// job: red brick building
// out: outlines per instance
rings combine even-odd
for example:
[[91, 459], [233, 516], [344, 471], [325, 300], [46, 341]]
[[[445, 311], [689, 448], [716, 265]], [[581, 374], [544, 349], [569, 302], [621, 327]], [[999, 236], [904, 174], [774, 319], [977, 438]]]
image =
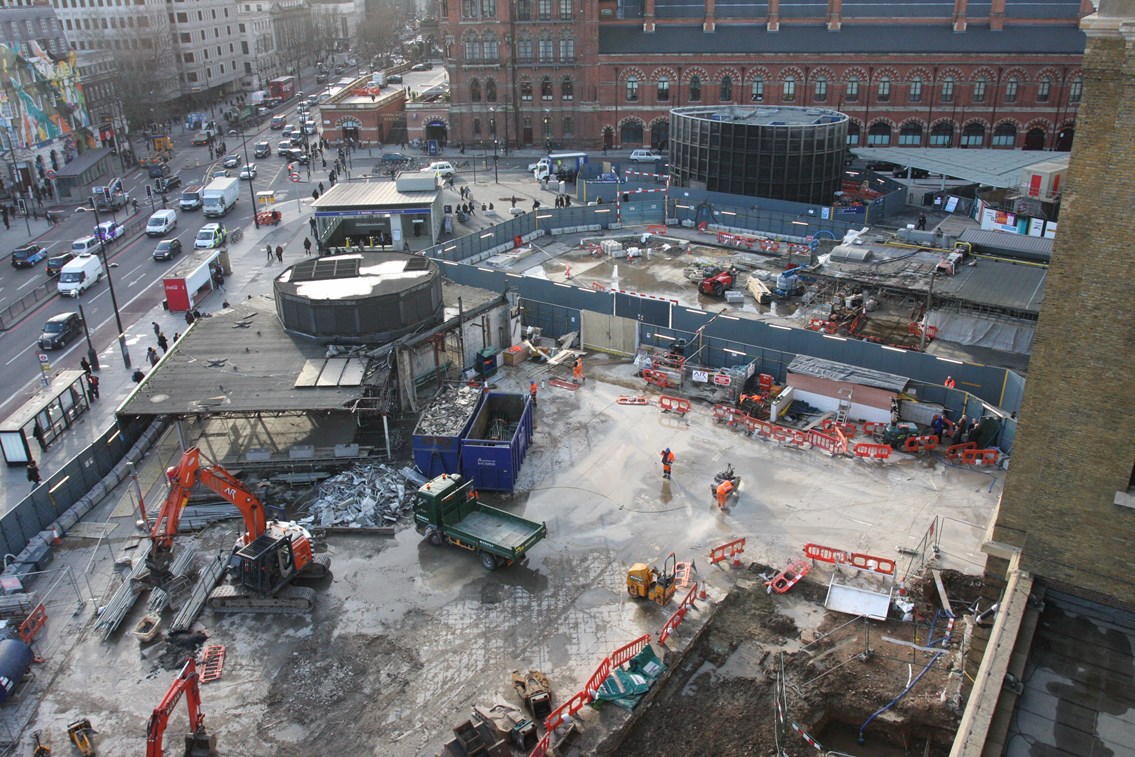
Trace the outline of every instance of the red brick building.
[[440, 29], [452, 91], [448, 141], [477, 145], [613, 147], [666, 146], [669, 109], [675, 106], [760, 103], [836, 108], [851, 116], [849, 143], [863, 146], [981, 147], [1069, 150], [1082, 88], [1080, 64], [1086, 42], [1078, 20], [1092, 11], [1091, 0], [922, 0], [914, 3], [865, 0], [439, 0]]

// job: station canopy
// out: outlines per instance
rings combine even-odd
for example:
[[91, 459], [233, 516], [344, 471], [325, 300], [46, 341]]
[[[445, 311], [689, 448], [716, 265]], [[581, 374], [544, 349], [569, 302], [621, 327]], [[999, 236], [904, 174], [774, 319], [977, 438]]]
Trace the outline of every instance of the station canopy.
[[1050, 163], [1062, 157], [1066, 161], [1069, 154], [1044, 151], [1032, 151], [997, 149], [924, 148], [854, 148], [850, 151], [860, 159], [871, 161], [886, 161], [902, 166], [907, 166], [996, 188], [1011, 188], [1021, 186], [1021, 170], [1037, 163]]

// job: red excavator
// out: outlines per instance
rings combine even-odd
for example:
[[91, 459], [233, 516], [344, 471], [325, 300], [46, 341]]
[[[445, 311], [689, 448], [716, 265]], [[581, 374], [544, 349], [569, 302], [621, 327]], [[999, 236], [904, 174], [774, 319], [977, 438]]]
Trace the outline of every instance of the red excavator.
[[325, 555], [314, 556], [310, 532], [295, 522], [266, 520], [265, 509], [258, 497], [222, 466], [206, 461], [196, 447], [184, 452], [179, 464], [167, 470], [170, 488], [151, 530], [152, 545], [147, 562], [151, 572], [157, 576], [168, 575], [168, 567], [179, 521], [194, 485], [199, 482], [237, 507], [244, 520], [245, 532], [238, 538], [231, 567], [236, 575], [238, 585], [221, 585], [210, 594], [208, 605], [214, 610], [278, 613], [300, 613], [310, 611], [314, 603], [315, 592], [311, 588], [288, 586], [297, 577], [316, 579], [328, 575], [331, 560]]
[[204, 715], [201, 711], [200, 682], [194, 659], [190, 658], [186, 662], [178, 676], [152, 714], [148, 725], [147, 736], [146, 757], [163, 757], [163, 737], [171, 714], [181, 697], [185, 694], [189, 715], [190, 729], [185, 738], [185, 747], [184, 754], [188, 757], [213, 757], [216, 753], [216, 736], [207, 734], [204, 724]]
[[726, 291], [733, 288], [737, 281], [739, 272], [737, 268], [731, 267], [724, 269], [710, 269], [705, 272], [705, 277], [700, 281], [698, 289], [701, 294], [723, 297]]

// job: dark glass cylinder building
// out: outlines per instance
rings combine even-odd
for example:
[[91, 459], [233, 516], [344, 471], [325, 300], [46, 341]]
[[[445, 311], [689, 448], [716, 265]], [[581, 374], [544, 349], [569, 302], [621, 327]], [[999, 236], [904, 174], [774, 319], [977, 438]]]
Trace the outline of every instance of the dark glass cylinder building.
[[740, 106], [683, 107], [670, 110], [669, 147], [670, 172], [675, 185], [756, 197], [763, 197], [815, 204], [829, 204], [840, 187], [847, 141], [848, 117], [837, 111], [819, 108], [753, 105]]

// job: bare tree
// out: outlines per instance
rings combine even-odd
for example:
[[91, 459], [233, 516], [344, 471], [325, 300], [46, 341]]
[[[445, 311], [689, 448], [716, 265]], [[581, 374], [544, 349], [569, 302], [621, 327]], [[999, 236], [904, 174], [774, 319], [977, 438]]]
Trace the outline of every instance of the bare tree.
[[117, 70], [111, 82], [122, 109], [122, 113], [133, 131], [147, 128], [150, 123], [163, 121], [172, 115], [179, 92], [177, 73], [174, 67], [172, 46], [159, 43], [154, 47], [115, 51]]
[[360, 58], [368, 60], [377, 55], [389, 55], [399, 48], [404, 19], [400, 8], [392, 6], [380, 13], [370, 13], [359, 25], [354, 46]]

